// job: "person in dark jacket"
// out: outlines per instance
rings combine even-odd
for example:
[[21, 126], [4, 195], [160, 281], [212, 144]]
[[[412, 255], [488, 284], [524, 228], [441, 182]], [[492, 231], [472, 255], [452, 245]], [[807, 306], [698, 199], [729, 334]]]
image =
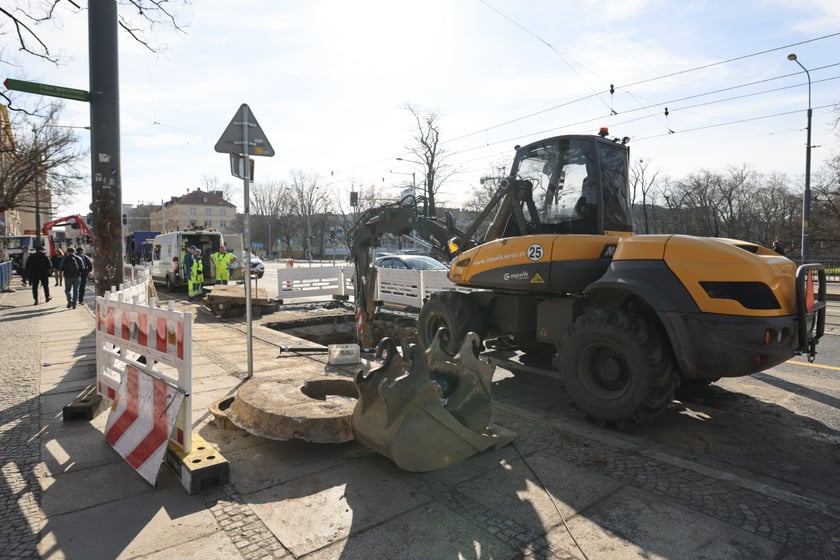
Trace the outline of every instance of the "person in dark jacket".
[[52, 266], [49, 258], [46, 254], [43, 246], [39, 246], [34, 254], [31, 254], [27, 260], [25, 269], [27, 277], [30, 282], [35, 306], [39, 303], [38, 296], [38, 288], [39, 282], [43, 287], [44, 295], [47, 302], [51, 300], [49, 289], [49, 283]]
[[80, 246], [76, 251], [77, 256], [83, 264], [83, 269], [80, 276], [80, 282], [78, 298], [78, 303], [83, 303], [86, 286], [88, 278], [93, 269], [93, 265], [91, 260], [85, 253], [84, 248]]
[[75, 255], [75, 248], [69, 247], [60, 265], [64, 279], [64, 289], [67, 302], [67, 308], [75, 309], [78, 300], [80, 280], [81, 275], [84, 265], [80, 259]]
[[54, 272], [55, 278], [55, 287], [62, 286], [63, 279], [60, 267], [60, 263], [64, 256], [64, 252], [60, 249], [57, 249], [55, 255], [51, 259], [52, 267]]

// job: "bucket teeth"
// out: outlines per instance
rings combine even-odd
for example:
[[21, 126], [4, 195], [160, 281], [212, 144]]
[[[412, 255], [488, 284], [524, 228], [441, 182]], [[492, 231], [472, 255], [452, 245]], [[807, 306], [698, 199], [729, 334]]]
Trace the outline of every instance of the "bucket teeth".
[[425, 352], [413, 344], [405, 347], [401, 356], [393, 340], [385, 338], [377, 345], [377, 356], [383, 357], [383, 366], [364, 375], [360, 373], [356, 379], [359, 391], [359, 398], [352, 416], [352, 429], [357, 440], [391, 459], [402, 469], [417, 472], [431, 471], [456, 463], [491, 447], [500, 447], [513, 439], [513, 433], [496, 434], [491, 429], [491, 385], [494, 366], [480, 360], [475, 351], [480, 342], [476, 333], [469, 333], [454, 358], [445, 352], [443, 342], [447, 332], [441, 328]]

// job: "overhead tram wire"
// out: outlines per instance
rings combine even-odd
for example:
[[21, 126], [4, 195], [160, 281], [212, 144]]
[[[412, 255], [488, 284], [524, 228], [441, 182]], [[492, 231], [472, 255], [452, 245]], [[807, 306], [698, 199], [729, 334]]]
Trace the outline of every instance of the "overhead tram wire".
[[840, 36], [840, 32], [830, 34], [782, 46], [732, 58], [691, 68], [650, 78], [617, 86], [615, 88], [626, 88], [676, 76], [742, 60], [782, 50], [786, 50], [793, 47], [834, 37]]
[[[616, 86], [615, 89], [623, 89], [664, 79], [710, 68], [721, 65], [791, 48], [797, 46], [840, 36], [840, 32], [838, 32], [793, 43], [728, 59], [686, 69]], [[608, 90], [575, 99], [568, 102], [550, 107], [534, 112], [500, 123], [488, 126], [454, 138], [442, 141], [441, 144], [449, 143], [476, 135], [530, 118], [565, 106], [590, 99], [608, 91]], [[537, 39], [544, 42], [541, 38]], [[513, 22], [518, 26], [520, 24]]]
[[[608, 109], [612, 110], [609, 104], [604, 101], [600, 98], [600, 93], [591, 86], [589, 84], [571, 63], [572, 58], [562, 52], [549, 42], [514, 19], [490, 4], [485, 0], [478, 0], [483, 4], [509, 22], [537, 40], [548, 48], [566, 64], [569, 68], [581, 81], [589, 90], [593, 92], [591, 97], [595, 97], [604, 104]], [[605, 79], [581, 64], [579, 64], [583, 69], [602, 80]]]
[[[749, 118], [703, 126], [682, 130], [676, 131], [672, 134], [677, 134], [688, 133], [720, 127], [766, 119], [802, 113], [801, 109], [795, 110]], [[671, 133], [662, 134], [649, 136], [635, 139], [634, 141], [638, 142], [672, 135]], [[811, 108], [814, 110], [833, 108], [833, 104], [819, 106]]]
[[[616, 116], [611, 114], [609, 115], [601, 115], [575, 122], [556, 126], [546, 129], [518, 134], [512, 137], [452, 152], [452, 155], [473, 151], [487, 147], [520, 140], [532, 136], [538, 136], [589, 123], [600, 122]], [[653, 108], [660, 108], [664, 106], [671, 106], [679, 102], [706, 96], [790, 77], [796, 74], [787, 74], [783, 76], [754, 81], [748, 83], [672, 99], [635, 108], [621, 113], [622, 116]], [[712, 101], [685, 107], [672, 107], [671, 112], [687, 109], [694, 107], [711, 105], [728, 102], [735, 99], [743, 99], [778, 91], [800, 87], [800, 83], [788, 86], [756, 92], [740, 96]], [[615, 122], [617, 126], [650, 118], [658, 118], [657, 114]], [[821, 69], [840, 66], [840, 62], [819, 67]], [[838, 77], [832, 77], [818, 81], [822, 82], [838, 79]]]
[[[697, 71], [782, 50], [839, 36], [838, 32], [781, 46], [679, 71], [661, 75], [621, 85], [616, 88], [627, 88]], [[486, 127], [441, 142], [442, 145], [474, 136], [498, 128], [505, 126], [598, 96], [597, 93], [582, 97]], [[660, 106], [716, 93], [789, 77], [795, 74], [789, 74], [782, 76], [748, 83], [667, 101], [649, 106]], [[518, 135], [514, 137], [454, 152], [453, 155], [517, 140], [529, 136], [540, 134], [540, 132], [532, 132]], [[398, 155], [363, 164], [335, 172], [341, 174], [357, 169], [389, 163]], [[573, 124], [560, 126], [548, 130], [558, 130], [608, 117], [602, 116]], [[816, 68], [818, 70], [840, 65], [840, 63], [835, 63]], [[373, 172], [362, 175], [364, 177], [373, 176], [377, 173]], [[633, 112], [642, 109], [638, 108], [623, 113]], [[621, 121], [624, 123], [633, 121]]]

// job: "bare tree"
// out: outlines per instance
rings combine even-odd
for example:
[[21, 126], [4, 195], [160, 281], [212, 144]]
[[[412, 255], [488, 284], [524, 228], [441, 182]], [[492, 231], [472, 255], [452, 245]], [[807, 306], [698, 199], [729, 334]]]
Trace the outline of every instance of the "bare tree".
[[416, 127], [413, 145], [405, 147], [412, 155], [411, 159], [406, 158], [405, 161], [417, 164], [423, 167], [426, 201], [426, 213], [430, 216], [435, 216], [435, 197], [437, 192], [444, 183], [455, 171], [445, 163], [448, 153], [440, 147], [440, 124], [441, 116], [435, 111], [424, 111], [408, 102], [405, 107], [413, 116]]
[[2, 166], [0, 177], [0, 212], [12, 209], [34, 210], [36, 193], [35, 184], [40, 180], [40, 190], [49, 190], [57, 202], [69, 199], [81, 186], [81, 177], [75, 165], [82, 155], [77, 149], [77, 139], [71, 130], [56, 125], [61, 108], [61, 104], [52, 104], [43, 109], [47, 117], [44, 121], [32, 119], [20, 114], [15, 117], [17, 134], [12, 133], [12, 123], [4, 120], [1, 133], [3, 137], [0, 143], [0, 159]]
[[214, 176], [202, 175], [201, 182], [202, 190], [209, 192], [217, 191], [222, 193], [224, 199], [229, 202], [233, 202], [234, 198], [239, 196], [239, 190], [231, 182], [221, 182], [218, 177]]
[[291, 256], [292, 244], [296, 229], [296, 222], [294, 212], [294, 199], [288, 185], [283, 182], [270, 181], [266, 183], [253, 183], [250, 189], [251, 207], [252, 213], [261, 217], [258, 223], [257, 235], [266, 239], [269, 252], [273, 250], [275, 239], [280, 239], [283, 245], [288, 248]]
[[651, 233], [648, 203], [655, 201], [651, 200], [654, 190], [657, 185], [658, 171], [649, 171], [650, 163], [641, 159], [631, 165], [630, 169], [631, 207], [635, 207], [639, 196], [641, 197], [641, 203], [643, 227], [643, 233]]
[[291, 173], [289, 186], [294, 205], [294, 211], [298, 221], [298, 230], [301, 234], [304, 247], [304, 253], [307, 258], [311, 258], [313, 249], [316, 239], [320, 238], [319, 244], [322, 248], [324, 243], [325, 227], [324, 214], [330, 210], [330, 202], [320, 183], [320, 180], [317, 175], [308, 175], [300, 170], [296, 170]]
[[[0, 37], [9, 36], [17, 46], [16, 52], [60, 65], [63, 61], [61, 57], [55, 54], [55, 49], [43, 39], [42, 26], [59, 19], [64, 8], [69, 7], [71, 17], [82, 17], [85, 11], [81, 5], [73, 0], [34, 0], [26, 2], [20, 2], [15, 6], [0, 6]], [[156, 27], [165, 26], [181, 32], [186, 30], [177, 21], [175, 5], [188, 6], [192, 0], [117, 0], [120, 7], [117, 24], [135, 40], [151, 51], [156, 52], [162, 49], [150, 41], [149, 36]], [[5, 99], [10, 110], [39, 114], [14, 104], [7, 93], [0, 91], [0, 98]], [[0, 66], [19, 66], [19, 64], [0, 49]]]

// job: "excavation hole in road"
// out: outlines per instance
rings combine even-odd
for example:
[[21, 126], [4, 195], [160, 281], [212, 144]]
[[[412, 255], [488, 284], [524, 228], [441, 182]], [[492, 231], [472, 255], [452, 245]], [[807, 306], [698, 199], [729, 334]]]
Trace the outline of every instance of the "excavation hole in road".
[[325, 401], [329, 397], [334, 396], [345, 397], [355, 399], [359, 398], [358, 389], [353, 379], [326, 379], [322, 380], [312, 380], [305, 382], [300, 391], [307, 396], [313, 399]]
[[[264, 324], [268, 328], [286, 333], [299, 338], [325, 346], [332, 344], [343, 344], [355, 342], [356, 338], [356, 326], [353, 312], [351, 310], [341, 313], [312, 313], [305, 316], [289, 314], [289, 318], [284, 320], [282, 312], [273, 314], [272, 321]], [[416, 315], [408, 313], [377, 312], [375, 316], [373, 328], [373, 339], [376, 343], [383, 338], [388, 337], [394, 339], [399, 346], [403, 341], [416, 342]]]

